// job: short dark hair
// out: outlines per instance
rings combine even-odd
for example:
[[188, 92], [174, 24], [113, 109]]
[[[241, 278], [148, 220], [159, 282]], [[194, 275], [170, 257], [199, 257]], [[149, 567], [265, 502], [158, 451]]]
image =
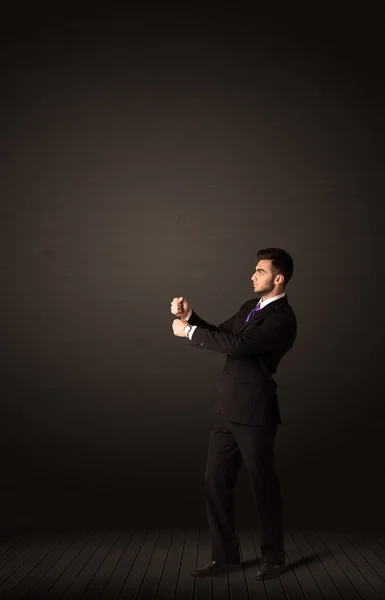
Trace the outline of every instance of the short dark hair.
[[282, 274], [284, 277], [284, 282], [283, 284], [285, 288], [292, 276], [293, 272], [294, 264], [292, 257], [284, 250], [279, 248], [266, 248], [264, 249], [260, 249], [257, 254], [257, 262], [264, 259], [271, 260], [271, 267], [272, 273], [274, 277], [279, 274]]

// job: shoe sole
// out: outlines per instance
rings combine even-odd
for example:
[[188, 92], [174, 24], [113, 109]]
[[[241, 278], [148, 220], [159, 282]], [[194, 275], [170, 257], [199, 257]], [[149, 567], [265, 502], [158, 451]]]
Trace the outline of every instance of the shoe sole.
[[264, 574], [264, 573], [260, 576], [256, 575], [255, 578], [258, 581], [260, 581], [272, 579], [277, 577], [281, 574], [285, 567], [285, 565], [281, 567], [276, 569], [275, 569], [268, 574]]
[[243, 565], [239, 564], [233, 564], [235, 565], [231, 565], [224, 567], [217, 567], [216, 569], [205, 571], [194, 571], [190, 573], [191, 576], [196, 577], [201, 577], [212, 576], [218, 573], [222, 573], [227, 571], [236, 569], [241, 567]]

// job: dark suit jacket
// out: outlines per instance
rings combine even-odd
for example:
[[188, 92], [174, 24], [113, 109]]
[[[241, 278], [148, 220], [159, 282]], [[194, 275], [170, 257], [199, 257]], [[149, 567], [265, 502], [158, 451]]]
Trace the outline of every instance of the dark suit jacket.
[[251, 425], [269, 425], [277, 422], [282, 424], [276, 389], [277, 385], [273, 377], [282, 358], [292, 347], [297, 335], [297, 320], [286, 295], [271, 302], [255, 313], [248, 323], [244, 323], [248, 315], [258, 302], [258, 298], [254, 298], [244, 303], [236, 314], [218, 326], [207, 323], [193, 311], [188, 324], [197, 325], [190, 342], [190, 346], [222, 353], [227, 355], [217, 391], [216, 407], [228, 420]]

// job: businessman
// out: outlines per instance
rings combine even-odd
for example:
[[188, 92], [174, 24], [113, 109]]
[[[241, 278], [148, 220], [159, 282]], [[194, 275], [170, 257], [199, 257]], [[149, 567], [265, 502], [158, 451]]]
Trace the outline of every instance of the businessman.
[[208, 576], [241, 566], [239, 545], [235, 531], [233, 491], [242, 463], [248, 472], [260, 520], [260, 533], [261, 567], [256, 576], [257, 581], [279, 576], [285, 564], [284, 539], [280, 485], [275, 469], [274, 445], [278, 424], [282, 424], [274, 375], [283, 356], [293, 347], [297, 334], [297, 320], [285, 291], [287, 285], [293, 274], [293, 258], [279, 247], [258, 250], [255, 271], [251, 277], [255, 294], [259, 296], [259, 302], [254, 298], [245, 302], [233, 316], [218, 326], [207, 323], [192, 310], [184, 297], [174, 298], [171, 304], [171, 313], [179, 318], [172, 320], [173, 335], [189, 339], [192, 347], [226, 354], [226, 358], [217, 391], [214, 425], [210, 435], [205, 475], [206, 511], [212, 543], [211, 563], [192, 572], [192, 576]]

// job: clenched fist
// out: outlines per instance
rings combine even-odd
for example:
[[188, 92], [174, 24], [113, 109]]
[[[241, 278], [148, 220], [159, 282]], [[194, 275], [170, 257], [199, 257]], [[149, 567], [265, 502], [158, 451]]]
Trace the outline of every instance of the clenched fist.
[[186, 337], [184, 329], [189, 323], [186, 321], [182, 319], [174, 319], [172, 325], [173, 332], [175, 336], [182, 337]]
[[178, 317], [182, 319], [186, 318], [190, 310], [190, 306], [189, 305], [188, 300], [183, 297], [178, 297], [180, 298], [174, 298], [171, 303], [171, 313]]

